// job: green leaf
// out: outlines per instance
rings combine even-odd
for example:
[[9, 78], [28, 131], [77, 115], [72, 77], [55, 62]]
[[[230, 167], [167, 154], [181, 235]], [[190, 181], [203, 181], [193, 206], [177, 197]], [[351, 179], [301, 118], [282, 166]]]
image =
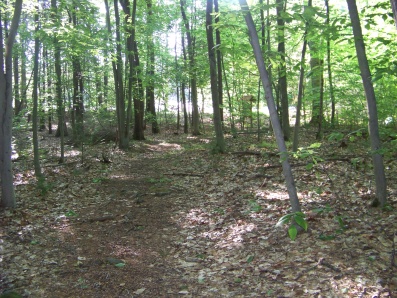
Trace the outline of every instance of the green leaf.
[[283, 226], [290, 221], [290, 219], [292, 216], [292, 214], [287, 214], [280, 218], [276, 225], [276, 227], [281, 227]]
[[125, 263], [118, 263], [113, 266], [120, 268], [121, 268], [125, 266]]
[[254, 256], [252, 255], [250, 256], [248, 256], [247, 261], [247, 263], [251, 263], [254, 259]]
[[288, 230], [288, 233], [291, 240], [295, 240], [298, 232], [295, 226], [296, 225], [291, 225]]
[[66, 217], [77, 216], [77, 213], [73, 212], [75, 211], [69, 210], [71, 211], [67, 211], [65, 214]]
[[313, 168], [314, 164], [312, 163], [308, 163], [306, 166], [306, 170], [311, 170]]
[[299, 216], [295, 216], [294, 218], [297, 224], [301, 227], [302, 227], [306, 232], [308, 228], [308, 224], [304, 217]]
[[319, 237], [321, 240], [326, 241], [335, 239], [336, 236], [334, 235], [329, 235], [321, 234]]

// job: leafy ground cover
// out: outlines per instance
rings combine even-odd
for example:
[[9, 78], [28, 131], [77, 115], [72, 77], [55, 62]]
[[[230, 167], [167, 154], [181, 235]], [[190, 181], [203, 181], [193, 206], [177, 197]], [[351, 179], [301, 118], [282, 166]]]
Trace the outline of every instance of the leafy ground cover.
[[366, 154], [367, 148], [366, 140], [361, 138], [342, 140], [333, 138], [313, 146], [312, 132], [306, 132], [308, 142], [295, 159], [291, 160], [303, 211], [310, 228], [292, 241], [287, 234], [288, 226], [276, 227], [278, 220], [289, 211], [289, 203], [279, 161], [272, 137], [268, 134], [259, 144], [252, 133], [226, 138], [229, 154], [210, 155], [210, 141], [205, 134], [197, 138], [171, 134], [149, 137], [147, 142], [135, 143], [128, 152], [121, 152], [105, 144], [85, 148], [83, 155], [70, 146], [66, 165], [58, 165], [55, 159], [59, 140], [46, 135], [42, 142], [46, 144], [42, 162], [46, 178], [38, 188], [32, 172], [31, 157], [26, 153], [14, 162], [18, 207], [14, 210], [2, 210], [0, 214], [0, 242], [1, 255], [0, 286], [2, 291], [12, 290], [24, 297], [393, 297], [397, 294], [397, 281], [395, 253], [397, 223], [396, 162], [391, 154], [385, 159], [391, 204], [383, 210], [371, 207], [373, 182], [370, 160]]

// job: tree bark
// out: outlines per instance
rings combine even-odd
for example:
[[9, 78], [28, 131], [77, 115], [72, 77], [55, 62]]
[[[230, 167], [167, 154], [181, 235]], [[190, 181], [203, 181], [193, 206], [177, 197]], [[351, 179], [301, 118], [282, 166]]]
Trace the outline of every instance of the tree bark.
[[146, 96], [147, 112], [149, 113], [152, 127], [152, 133], [158, 134], [160, 131], [156, 115], [154, 84], [155, 64], [155, 55], [153, 37], [153, 30], [154, 22], [153, 17], [152, 0], [146, 0], [147, 8], [147, 17], [148, 35], [147, 50], [148, 54], [147, 65], [147, 72], [148, 84], [146, 88]]
[[358, 62], [362, 79], [367, 101], [367, 107], [369, 119], [369, 125], [368, 123], [371, 145], [372, 157], [373, 161], [376, 186], [376, 198], [382, 207], [387, 203], [387, 193], [385, 171], [384, 173], [383, 157], [381, 153], [382, 148], [379, 135], [378, 118], [377, 112], [376, 97], [371, 79], [371, 75], [365, 49], [365, 47], [356, 1], [354, 0], [347, 0], [348, 7], [352, 26]]
[[197, 82], [196, 73], [195, 48], [194, 50], [195, 45], [194, 38], [191, 33], [191, 28], [189, 24], [185, 10], [186, 2], [185, 0], [180, 0], [180, 7], [183, 21], [186, 31], [187, 45], [187, 49], [189, 60], [190, 89], [191, 91], [192, 115], [192, 135], [200, 135], [199, 126], [199, 120], [198, 101]]
[[218, 81], [216, 61], [215, 52], [215, 48], [213, 38], [212, 14], [213, 8], [213, 0], [207, 0], [206, 15], [206, 32], [207, 38], [208, 52], [210, 71], [210, 76], [211, 90], [213, 109], [213, 119], [216, 137], [216, 146], [215, 151], [221, 153], [225, 153], [225, 144], [222, 126], [221, 114], [220, 111], [219, 102]]
[[255, 25], [248, 7], [246, 0], [239, 0], [241, 9], [245, 14], [245, 18], [249, 33], [251, 43], [255, 57], [257, 66], [260, 73], [261, 80], [268, 106], [271, 120], [279, 151], [282, 164], [283, 172], [285, 179], [290, 202], [293, 212], [301, 211], [300, 205], [290, 164], [288, 160], [288, 155], [281, 126], [279, 121], [273, 96], [271, 87], [271, 83], [265, 65], [260, 44]]
[[[56, 88], [57, 106], [58, 122], [58, 126], [56, 136], [60, 136], [61, 140], [60, 149], [60, 156], [59, 163], [63, 163], [65, 158], [64, 157], [64, 137], [67, 133], [64, 118], [64, 107], [62, 95], [62, 81], [61, 64], [60, 45], [58, 39], [55, 34], [53, 38], [54, 48], [55, 67], [56, 79]], [[59, 18], [58, 14], [58, 10], [56, 0], [51, 0], [52, 18], [53, 24], [54, 22], [54, 27], [58, 26]]]
[[286, 0], [276, 0], [277, 7], [278, 45], [278, 51], [280, 58], [281, 62], [279, 68], [279, 74], [278, 85], [280, 98], [281, 110], [281, 118], [282, 128], [285, 140], [289, 140], [290, 136], [289, 111], [288, 92], [287, 88], [286, 59], [285, 42], [284, 38], [285, 32], [284, 28], [285, 24], [282, 14], [285, 10]]
[[36, 6], [35, 17], [34, 16], [35, 24], [35, 32], [34, 53], [34, 57], [33, 80], [33, 95], [32, 93], [33, 101], [32, 123], [33, 137], [34, 166], [35, 175], [38, 179], [42, 179], [42, 174], [40, 164], [39, 154], [38, 133], [38, 96], [39, 82], [38, 78], [39, 66], [39, 58], [40, 44], [38, 32], [39, 30], [39, 8], [40, 7]]
[[0, 60], [0, 141], [0, 175], [2, 200], [0, 204], [4, 207], [14, 208], [16, 204], [13, 181], [13, 176], [11, 159], [12, 151], [12, 118], [13, 114], [12, 103], [12, 52], [17, 32], [21, 14], [22, 6], [22, 0], [16, 0], [11, 25], [5, 44], [3, 42], [3, 27], [2, 20], [3, 12], [0, 16], [0, 43], [1, 47]]

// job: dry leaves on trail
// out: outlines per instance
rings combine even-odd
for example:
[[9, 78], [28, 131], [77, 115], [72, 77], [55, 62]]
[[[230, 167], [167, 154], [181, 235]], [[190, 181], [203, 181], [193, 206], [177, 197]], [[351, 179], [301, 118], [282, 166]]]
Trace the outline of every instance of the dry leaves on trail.
[[[137, 145], [129, 152], [120, 152], [107, 149], [106, 153], [112, 162], [105, 164], [95, 159], [103, 148], [90, 148], [83, 166], [78, 162], [63, 166], [45, 167], [46, 183], [41, 190], [34, 187], [34, 179], [29, 171], [17, 171], [18, 208], [13, 211], [5, 210], [0, 214], [2, 259], [1, 288], [18, 292], [25, 297], [291, 297], [392, 297], [397, 294], [397, 279], [392, 262], [394, 257], [397, 208], [395, 184], [391, 183], [390, 210], [381, 210], [369, 207], [371, 199], [370, 189], [371, 173], [370, 168], [340, 160], [323, 160], [309, 169], [303, 166], [293, 166], [300, 199], [309, 224], [309, 232], [298, 235], [295, 241], [289, 240], [285, 227], [275, 228], [279, 218], [289, 212], [289, 203], [277, 154], [271, 149], [252, 145], [250, 137], [227, 140], [230, 151], [240, 154], [210, 155], [205, 140], [173, 136], [173, 140], [155, 140]], [[394, 181], [395, 161], [389, 161], [389, 180]], [[316, 154], [326, 156], [333, 149], [319, 149]], [[244, 154], [240, 152], [257, 152], [260, 154]]]

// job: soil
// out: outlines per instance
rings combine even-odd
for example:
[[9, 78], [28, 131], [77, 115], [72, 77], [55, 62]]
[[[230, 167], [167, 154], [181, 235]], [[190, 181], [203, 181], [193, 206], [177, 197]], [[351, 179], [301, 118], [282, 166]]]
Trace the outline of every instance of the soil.
[[[24, 169], [30, 165], [21, 158], [16, 164], [18, 207], [14, 210], [3, 210], [0, 214], [0, 240], [1, 256], [0, 291], [14, 291], [24, 297], [392, 297], [397, 294], [397, 279], [395, 273], [394, 258], [396, 222], [396, 198], [391, 196], [389, 213], [369, 206], [371, 195], [366, 193], [367, 170], [346, 171], [346, 162], [334, 160], [315, 172], [300, 166], [294, 168], [303, 208], [306, 213], [310, 228], [307, 233], [300, 233], [295, 241], [289, 239], [285, 228], [275, 228], [278, 218], [288, 213], [289, 205], [281, 170], [275, 150], [252, 148], [255, 136], [250, 135], [237, 141], [231, 137], [227, 139], [229, 149], [233, 149], [237, 154], [214, 155], [209, 153], [208, 139], [204, 136], [196, 138], [169, 135], [166, 142], [160, 137], [151, 137], [149, 141], [133, 144], [131, 150], [123, 152], [105, 144], [87, 148], [84, 157], [71, 146], [67, 152], [70, 156], [65, 165], [59, 165], [49, 157], [42, 162], [47, 182], [38, 189], [32, 173]], [[345, 187], [355, 183], [356, 194], [352, 195]], [[322, 187], [321, 192], [307, 191], [317, 185]], [[49, 138], [48, 157], [55, 141]], [[390, 161], [389, 166], [394, 167], [394, 161]]]

